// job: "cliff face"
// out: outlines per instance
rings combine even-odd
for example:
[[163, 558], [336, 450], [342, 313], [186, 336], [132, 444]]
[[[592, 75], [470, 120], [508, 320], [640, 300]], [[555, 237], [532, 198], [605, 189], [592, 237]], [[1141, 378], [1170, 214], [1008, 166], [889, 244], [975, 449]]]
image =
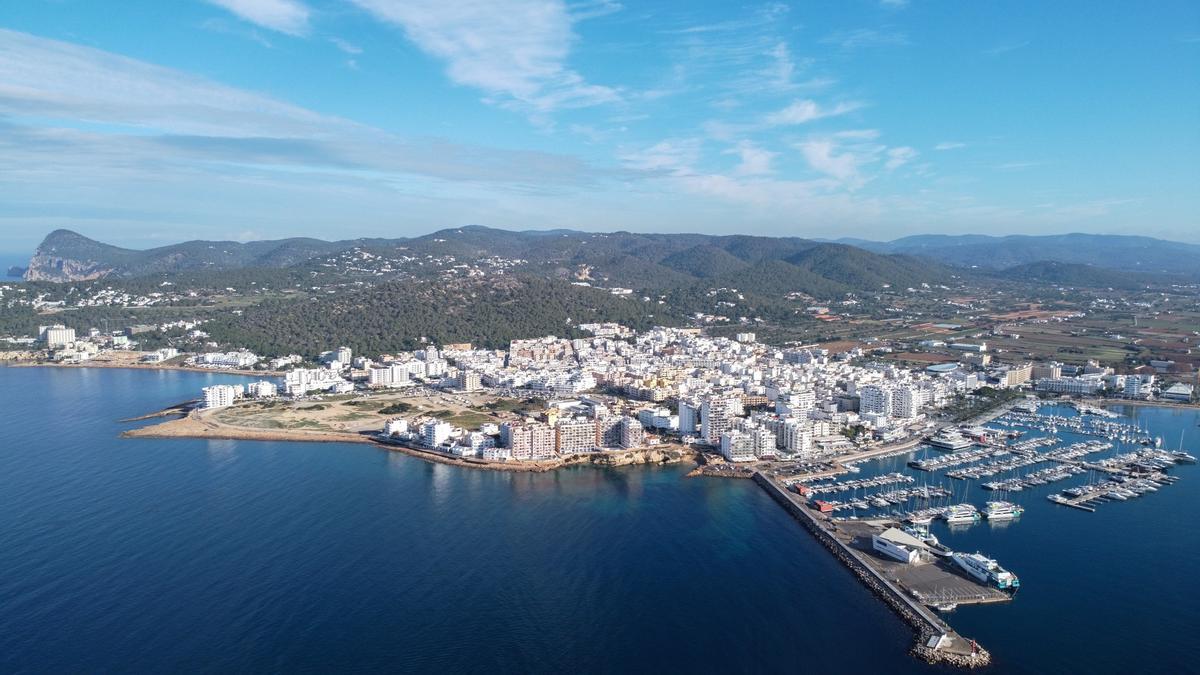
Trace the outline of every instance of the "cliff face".
[[97, 279], [105, 276], [113, 271], [111, 267], [107, 267], [99, 262], [59, 257], [43, 253], [40, 249], [32, 258], [23, 276], [26, 281], [45, 281], [58, 282], [83, 281]]
[[112, 273], [123, 257], [131, 253], [123, 249], [98, 242], [68, 230], [57, 230], [50, 233], [37, 248], [24, 275], [25, 280], [59, 282], [82, 281], [97, 279]]
[[688, 461], [695, 461], [697, 455], [694, 451], [676, 446], [666, 446], [660, 448], [654, 447], [612, 452], [590, 454], [586, 456], [591, 464], [602, 466], [618, 466], [648, 464], [667, 464]]

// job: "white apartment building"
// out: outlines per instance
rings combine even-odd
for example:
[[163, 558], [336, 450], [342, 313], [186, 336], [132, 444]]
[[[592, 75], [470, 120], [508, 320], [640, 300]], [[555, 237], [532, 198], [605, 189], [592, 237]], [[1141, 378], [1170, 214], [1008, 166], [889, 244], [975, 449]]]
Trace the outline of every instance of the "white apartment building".
[[1123, 389], [1124, 396], [1131, 398], [1143, 398], [1149, 396], [1152, 390], [1152, 386], [1154, 381], [1154, 375], [1135, 375], [1126, 376]]
[[407, 420], [399, 418], [386, 420], [383, 430], [384, 436], [397, 436], [409, 433], [409, 424]]
[[373, 388], [403, 387], [410, 384], [408, 364], [394, 364], [374, 365], [368, 369], [368, 385]]
[[242, 385], [215, 385], [202, 388], [203, 402], [203, 407], [207, 409], [227, 407], [233, 405], [236, 399], [242, 395], [243, 389]]
[[76, 341], [76, 330], [59, 324], [58, 325], [44, 326], [39, 326], [39, 338], [46, 343], [46, 346], [51, 349], [66, 347]]
[[174, 348], [166, 347], [145, 354], [140, 360], [147, 363], [160, 363], [178, 356], [178, 350]]
[[553, 458], [556, 452], [557, 434], [555, 429], [545, 424], [538, 423], [526, 424], [516, 424], [507, 422], [501, 425], [501, 438], [511, 450], [512, 459], [526, 461], [537, 461]]
[[809, 420], [789, 419], [784, 422], [783, 431], [783, 448], [790, 453], [795, 453], [805, 456], [811, 454], [813, 447], [814, 426]]
[[719, 442], [721, 454], [729, 461], [734, 462], [752, 461], [756, 459], [755, 448], [755, 440], [752, 435], [741, 431], [728, 431], [720, 435]]
[[1047, 378], [1036, 380], [1035, 389], [1042, 392], [1083, 395], [1095, 394], [1103, 388], [1104, 382], [1099, 375], [1087, 375], [1079, 377]]
[[244, 350], [239, 351], [203, 353], [196, 357], [196, 362], [201, 365], [223, 368], [246, 368], [251, 367], [259, 361], [259, 357], [251, 352]]
[[717, 445], [720, 441], [721, 435], [732, 428], [733, 422], [741, 413], [741, 396], [735, 393], [711, 395], [704, 400], [701, 410], [701, 430], [700, 434], [709, 444]]
[[250, 397], [257, 398], [270, 398], [276, 396], [278, 392], [278, 388], [276, 384], [270, 381], [264, 380], [251, 383], [247, 386], [247, 393]]
[[593, 451], [597, 444], [596, 422], [583, 418], [559, 420], [556, 426], [557, 436], [557, 453], [566, 455]]
[[436, 420], [430, 420], [420, 425], [419, 430], [421, 444], [427, 447], [435, 448], [446, 442], [450, 437], [452, 430], [452, 426], [447, 422]]
[[295, 369], [285, 374], [285, 393], [291, 396], [303, 395], [311, 391], [320, 391], [329, 390], [339, 384], [348, 384], [338, 372], [324, 368], [313, 368], [311, 369]]
[[458, 378], [458, 388], [463, 391], [468, 392], [478, 391], [482, 386], [482, 382], [480, 373], [473, 370], [465, 369], [460, 371]]
[[681, 434], [686, 435], [693, 435], [697, 433], [699, 425], [700, 413], [700, 407], [693, 402], [680, 401], [678, 409], [678, 429]]
[[891, 391], [891, 417], [904, 420], [914, 419], [920, 415], [923, 398], [922, 393], [914, 386], [910, 384], [901, 384], [893, 387]]
[[639, 447], [645, 444], [645, 435], [643, 425], [636, 419], [632, 417], [622, 417], [620, 424], [620, 447], [625, 448], [630, 448]]
[[883, 385], [871, 384], [859, 388], [860, 403], [859, 410], [861, 414], [873, 414], [887, 416], [892, 414], [893, 400], [891, 388]]

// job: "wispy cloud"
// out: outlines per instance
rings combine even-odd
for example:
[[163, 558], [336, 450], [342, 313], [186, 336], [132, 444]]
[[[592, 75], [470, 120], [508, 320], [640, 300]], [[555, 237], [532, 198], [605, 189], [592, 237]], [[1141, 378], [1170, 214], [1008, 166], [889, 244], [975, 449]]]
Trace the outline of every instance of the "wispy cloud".
[[915, 159], [919, 152], [909, 146], [892, 147], [887, 150], [887, 157], [884, 167], [889, 171], [893, 171]]
[[844, 183], [857, 184], [859, 180], [858, 170], [859, 160], [855, 155], [849, 152], [840, 151], [838, 145], [830, 139], [813, 139], [799, 143], [798, 148], [809, 165], [814, 170], [832, 177]]
[[811, 99], [803, 99], [794, 101], [786, 107], [768, 114], [765, 118], [766, 123], [773, 126], [798, 125], [825, 118], [843, 115], [863, 107], [864, 103], [853, 101], [841, 102], [829, 107], [825, 107]]
[[568, 5], [568, 11], [572, 21], [581, 21], [610, 15], [621, 11], [625, 8], [621, 3], [610, 0], [582, 0]]
[[938, 142], [934, 147], [934, 150], [939, 151], [947, 151], [965, 148], [967, 144], [962, 142], [948, 141]]
[[1026, 41], [1012, 42], [999, 45], [983, 50], [982, 54], [993, 56], [1000, 55], [1022, 49], [1030, 45], [1030, 41]]
[[304, 4], [296, 0], [206, 0], [212, 4], [222, 7], [246, 21], [271, 30], [297, 36], [303, 36], [309, 34], [309, 25], [310, 9]]
[[13, 163], [29, 157], [31, 166], [95, 166], [161, 169], [168, 164], [189, 172], [219, 165], [259, 166], [268, 171], [331, 171], [418, 175], [442, 180], [494, 182], [498, 184], [580, 184], [599, 178], [603, 174], [571, 156], [462, 145], [435, 139], [408, 139], [337, 117], [325, 115], [260, 94], [95, 49], [0, 29], [0, 119], [10, 119], [0, 135], [5, 141], [4, 157]]
[[900, 31], [889, 29], [875, 29], [861, 28], [859, 29], [836, 31], [819, 40], [823, 44], [834, 45], [846, 50], [883, 46], [905, 46], [911, 44], [906, 34]]
[[702, 140], [693, 138], [669, 139], [661, 141], [647, 148], [630, 150], [621, 153], [621, 158], [627, 167], [640, 171], [678, 176], [696, 173], [694, 167], [700, 160]]
[[995, 169], [1006, 171], [1016, 171], [1036, 167], [1042, 165], [1042, 162], [1038, 161], [1012, 161], [995, 165]]
[[442, 0], [351, 0], [371, 15], [382, 21], [402, 28], [406, 36], [423, 51], [445, 63], [448, 76], [455, 83], [483, 90], [493, 102], [526, 108], [538, 114], [564, 108], [589, 106], [619, 100], [620, 94], [613, 88], [588, 83], [584, 77], [566, 65], [573, 40], [572, 16], [566, 4], [558, 0], [474, 0], [459, 2], [446, 2]]
[[357, 45], [337, 37], [332, 37], [328, 40], [337, 47], [341, 51], [347, 54], [354, 55], [358, 55], [363, 53], [363, 49]]

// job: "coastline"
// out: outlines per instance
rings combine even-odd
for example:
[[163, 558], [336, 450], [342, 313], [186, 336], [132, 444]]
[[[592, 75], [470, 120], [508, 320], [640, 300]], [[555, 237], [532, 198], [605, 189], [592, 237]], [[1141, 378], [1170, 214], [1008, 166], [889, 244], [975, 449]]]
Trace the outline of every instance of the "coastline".
[[178, 364], [168, 364], [168, 365], [105, 360], [97, 359], [81, 363], [58, 363], [15, 359], [0, 361], [0, 365], [11, 367], [26, 368], [54, 368], [77, 369], [95, 368], [176, 371], [233, 375], [249, 377], [276, 378], [281, 374], [266, 371], [208, 368]]
[[123, 438], [197, 439], [301, 442], [335, 443], [342, 442], [369, 444], [427, 461], [475, 469], [518, 472], [545, 472], [570, 466], [587, 465], [602, 467], [657, 464], [672, 464], [690, 461], [701, 464], [701, 452], [675, 444], [665, 444], [661, 447], [646, 447], [623, 450], [583, 453], [550, 461], [534, 462], [501, 462], [461, 457], [380, 438], [376, 435], [357, 432], [296, 429], [288, 430], [252, 429], [224, 424], [205, 419], [196, 411], [184, 413], [176, 406], [128, 420], [133, 421], [183, 414], [179, 418], [124, 431], [119, 435]]

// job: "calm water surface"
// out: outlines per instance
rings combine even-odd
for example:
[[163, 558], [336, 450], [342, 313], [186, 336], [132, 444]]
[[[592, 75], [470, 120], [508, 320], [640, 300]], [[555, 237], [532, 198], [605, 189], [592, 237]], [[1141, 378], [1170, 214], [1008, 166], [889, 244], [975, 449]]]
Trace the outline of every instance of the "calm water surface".
[[[0, 367], [0, 672], [297, 670], [302, 671], [497, 672], [794, 671], [800, 664], [825, 670], [921, 670], [906, 658], [910, 631], [864, 590], [754, 484], [744, 481], [684, 479], [684, 468], [579, 469], [538, 475], [462, 470], [358, 445], [117, 438], [118, 420], [188, 398], [206, 384], [234, 379], [193, 373]], [[870, 638], [871, 649], [842, 650], [852, 632]]]
[[[537, 475], [462, 470], [359, 445], [117, 438], [124, 425], [115, 421], [189, 398], [202, 386], [237, 378], [177, 372], [0, 368], [0, 672], [184, 671], [615, 672], [928, 672], [906, 656], [911, 632], [865, 590], [754, 484], [747, 481], [683, 478], [684, 468], [577, 469]], [[1196, 525], [1199, 473], [1181, 467], [1182, 482], [1143, 499], [1105, 506], [1096, 514], [1051, 507], [1041, 492], [1027, 492], [1025, 517], [1007, 528], [938, 533], [952, 546], [988, 552], [1022, 576], [1023, 591], [1010, 606], [957, 610], [951, 622], [992, 649], [1001, 672], [1189, 671], [1197, 644], [1200, 542]], [[1139, 408], [1135, 413], [1173, 440], [1182, 428], [1196, 441], [1193, 415]]]

